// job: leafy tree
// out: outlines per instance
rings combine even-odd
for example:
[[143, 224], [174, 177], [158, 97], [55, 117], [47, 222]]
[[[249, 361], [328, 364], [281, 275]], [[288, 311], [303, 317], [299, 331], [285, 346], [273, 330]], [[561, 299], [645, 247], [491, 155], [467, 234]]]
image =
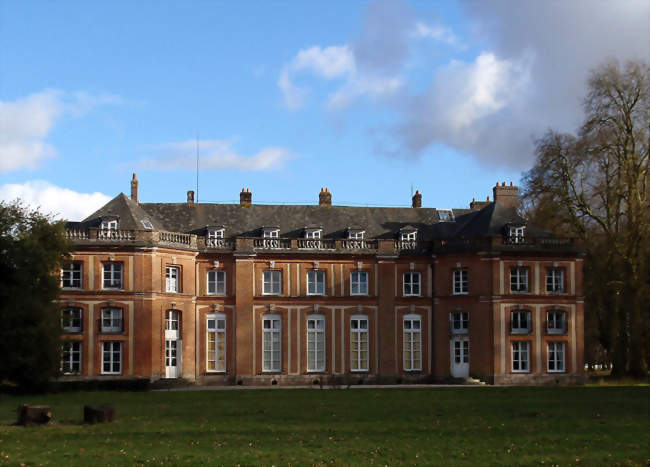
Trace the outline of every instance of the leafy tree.
[[0, 356], [0, 381], [13, 383], [25, 390], [37, 390], [43, 388], [51, 377], [57, 374], [60, 362], [61, 330], [58, 300], [60, 288], [57, 274], [68, 252], [68, 246], [64, 236], [63, 222], [54, 222], [48, 217], [17, 202], [9, 204], [0, 201], [0, 283]]
[[524, 198], [531, 216], [540, 225], [581, 237], [588, 252], [585, 263], [586, 320], [587, 347], [597, 341], [612, 358], [614, 375], [646, 375], [650, 341], [649, 310], [650, 211], [648, 178], [650, 131], [650, 68], [646, 62], [629, 62], [622, 68], [617, 61], [608, 61], [593, 71], [588, 81], [589, 92], [584, 102], [585, 120], [577, 135], [563, 134], [550, 130], [536, 144], [537, 163], [525, 176]]

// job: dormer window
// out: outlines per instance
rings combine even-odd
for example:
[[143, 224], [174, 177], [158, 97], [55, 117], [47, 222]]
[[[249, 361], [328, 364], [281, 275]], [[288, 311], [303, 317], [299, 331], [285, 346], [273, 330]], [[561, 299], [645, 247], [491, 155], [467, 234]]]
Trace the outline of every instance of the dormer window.
[[451, 209], [438, 209], [437, 211], [438, 213], [440, 222], [452, 222], [454, 221], [454, 217], [453, 212]]
[[223, 228], [210, 228], [212, 229], [208, 229], [208, 239], [211, 240], [223, 239], [225, 235], [225, 229]]
[[348, 232], [348, 239], [359, 240], [363, 240], [365, 236], [365, 231], [360, 229], [350, 229], [349, 227]]
[[100, 227], [103, 230], [118, 230], [118, 225], [119, 227], [118, 220], [116, 219], [105, 219], [107, 220], [102, 220]]
[[510, 226], [508, 230], [508, 236], [511, 243], [523, 243], [525, 236], [525, 226]]
[[141, 222], [143, 226], [146, 230], [152, 230], [153, 228], [153, 227], [152, 223], [148, 220], [142, 220]]
[[321, 239], [322, 235], [322, 229], [318, 228], [305, 228], [305, 238], [310, 239]]
[[278, 238], [279, 236], [279, 228], [269, 228], [265, 227], [264, 229], [263, 227], [263, 237], [266, 238]]
[[411, 231], [407, 232], [402, 232], [400, 238], [401, 242], [411, 241], [415, 241], [417, 236], [417, 231]]

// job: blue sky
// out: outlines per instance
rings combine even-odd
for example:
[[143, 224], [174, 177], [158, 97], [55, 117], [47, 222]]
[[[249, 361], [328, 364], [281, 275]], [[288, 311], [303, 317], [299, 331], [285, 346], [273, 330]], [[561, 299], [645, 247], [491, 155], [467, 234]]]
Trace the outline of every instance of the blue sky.
[[141, 202], [184, 202], [187, 190], [195, 188], [195, 139], [199, 135], [201, 160], [199, 202], [234, 202], [243, 186], [252, 189], [254, 202], [316, 203], [321, 186], [331, 188], [334, 204], [410, 205], [411, 186], [423, 192], [423, 204], [432, 208], [465, 207], [473, 197], [485, 199], [496, 181], [516, 181], [534, 164], [533, 141], [550, 127], [572, 132], [580, 123], [582, 100], [589, 71], [607, 58], [650, 60], [650, 1], [507, 2], [419, 2], [411, 1], [329, 2], [166, 2], [0, 1], [0, 199], [19, 198], [73, 220], [81, 219], [119, 192], [129, 193], [131, 172], [138, 172]]

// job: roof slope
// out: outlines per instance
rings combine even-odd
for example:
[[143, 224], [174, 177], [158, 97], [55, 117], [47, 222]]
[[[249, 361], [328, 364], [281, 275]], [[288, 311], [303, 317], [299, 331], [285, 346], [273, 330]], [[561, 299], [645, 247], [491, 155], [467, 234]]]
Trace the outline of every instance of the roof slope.
[[144, 210], [140, 205], [127, 197], [122, 192], [101, 208], [79, 223], [85, 226], [97, 226], [101, 223], [101, 218], [109, 216], [117, 216], [119, 219], [120, 229], [127, 230], [147, 230], [141, 221], [149, 220], [152, 224], [154, 229], [159, 230], [166, 230], [164, 224]]

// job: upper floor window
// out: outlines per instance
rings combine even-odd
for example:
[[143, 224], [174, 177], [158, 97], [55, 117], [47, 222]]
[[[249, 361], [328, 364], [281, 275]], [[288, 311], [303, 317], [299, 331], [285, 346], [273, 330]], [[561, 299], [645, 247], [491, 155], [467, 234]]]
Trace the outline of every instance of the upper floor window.
[[552, 293], [560, 293], [564, 291], [564, 268], [548, 268], [546, 271], [546, 291]]
[[169, 293], [175, 293], [179, 292], [179, 280], [180, 272], [179, 267], [167, 266], [165, 276], [165, 291]]
[[547, 311], [547, 334], [565, 334], [567, 330], [566, 312], [558, 310]]
[[468, 294], [468, 269], [457, 269], [453, 271], [453, 294]]
[[180, 311], [171, 309], [173, 310], [167, 310], [165, 314], [165, 331], [180, 331]]
[[522, 267], [513, 267], [510, 271], [510, 288], [511, 292], [528, 292], [528, 268]]
[[211, 314], [206, 316], [207, 344], [207, 372], [226, 372], [226, 317], [222, 314]]
[[350, 278], [351, 286], [350, 291], [351, 295], [368, 295], [368, 273], [364, 271], [353, 271]]
[[310, 239], [321, 239], [322, 235], [322, 229], [316, 229], [306, 228], [305, 231], [305, 238]]
[[511, 312], [511, 334], [526, 334], [530, 333], [531, 329], [531, 312], [526, 310], [516, 310]]
[[278, 238], [279, 236], [279, 229], [277, 228], [264, 228], [263, 231], [263, 237], [266, 238]]
[[325, 371], [325, 355], [326, 350], [325, 345], [325, 318], [321, 315], [311, 315], [307, 317], [307, 371]]
[[279, 315], [265, 315], [263, 319], [263, 324], [262, 328], [263, 334], [262, 338], [263, 358], [263, 371], [272, 371], [277, 372], [281, 371], [281, 349], [282, 341], [281, 332], [282, 328], [281, 323], [281, 319]]
[[365, 232], [364, 230], [354, 229], [348, 229], [348, 239], [361, 240], [363, 240], [365, 236]]
[[419, 296], [421, 293], [421, 274], [418, 272], [405, 272], [403, 275], [403, 296]]
[[101, 223], [100, 228], [103, 230], [117, 230], [119, 226], [118, 220], [114, 219], [109, 219], [111, 220], [103, 220]]
[[123, 331], [123, 310], [120, 308], [103, 308], [101, 311], [101, 333], [119, 333]]
[[71, 333], [78, 333], [82, 331], [82, 309], [77, 307], [67, 307], [62, 310], [61, 315], [61, 325], [64, 332]]
[[66, 264], [62, 267], [61, 274], [61, 287], [66, 288], [82, 288], [82, 262], [71, 262]]
[[417, 236], [417, 232], [415, 231], [412, 231], [408, 232], [402, 232], [400, 236], [400, 240], [404, 242], [405, 241], [415, 241]]
[[511, 226], [508, 230], [508, 235], [510, 243], [523, 243], [525, 236], [525, 226]]
[[439, 218], [441, 222], [449, 222], [454, 221], [454, 217], [453, 212], [451, 209], [438, 209], [437, 211], [439, 215]]
[[405, 371], [414, 371], [421, 370], [421, 321], [419, 315], [405, 315], [403, 321], [403, 367]]
[[308, 271], [307, 276], [307, 295], [325, 295], [325, 271], [312, 270], [314, 271]]
[[107, 262], [103, 264], [103, 289], [122, 289], [123, 273], [123, 266], [121, 262]]
[[351, 316], [350, 323], [350, 371], [368, 371], [369, 367], [369, 339], [368, 320], [366, 316], [360, 315]]
[[450, 313], [451, 329], [453, 334], [467, 334], [469, 325], [469, 312], [463, 311], [458, 311]]
[[272, 270], [268, 271], [263, 271], [263, 294], [268, 295], [280, 295], [282, 292], [282, 272], [277, 270]]
[[217, 295], [226, 295], [226, 271], [211, 270], [207, 272], [207, 293]]

